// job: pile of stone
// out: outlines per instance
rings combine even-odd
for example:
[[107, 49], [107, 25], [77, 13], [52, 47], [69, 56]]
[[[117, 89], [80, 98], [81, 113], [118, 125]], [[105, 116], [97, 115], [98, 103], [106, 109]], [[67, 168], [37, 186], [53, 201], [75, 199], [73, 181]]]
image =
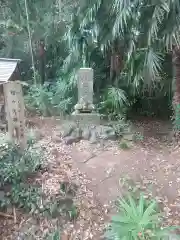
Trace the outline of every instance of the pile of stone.
[[79, 70], [77, 83], [78, 87], [78, 102], [74, 107], [74, 111], [71, 116], [72, 123], [67, 123], [62, 127], [61, 136], [64, 140], [66, 144], [70, 144], [79, 142], [81, 140], [87, 140], [92, 143], [96, 143], [100, 142], [104, 140], [114, 140], [118, 137], [125, 137], [124, 141], [125, 140], [132, 141], [133, 137], [127, 130], [124, 134], [125, 127], [124, 122], [120, 123], [120, 128], [118, 131], [111, 125], [101, 125], [101, 119], [100, 115], [96, 111], [95, 107], [93, 103], [93, 69], [89, 68], [80, 68]]
[[78, 124], [74, 123], [62, 125], [61, 136], [67, 145], [78, 142], [81, 140], [87, 140], [91, 142], [93, 144], [100, 142], [102, 140], [114, 140], [116, 139], [116, 135], [115, 131], [112, 126], [95, 125], [79, 126]]

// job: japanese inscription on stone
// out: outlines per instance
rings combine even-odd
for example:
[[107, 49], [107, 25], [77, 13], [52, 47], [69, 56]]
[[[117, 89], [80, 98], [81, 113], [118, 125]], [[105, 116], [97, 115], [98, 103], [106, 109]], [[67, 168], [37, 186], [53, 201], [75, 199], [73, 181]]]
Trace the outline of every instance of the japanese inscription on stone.
[[5, 84], [4, 85], [4, 92], [6, 108], [6, 113], [8, 124], [8, 131], [10, 136], [13, 141], [13, 139], [15, 140], [16, 139], [22, 148], [24, 148], [26, 144], [25, 134], [24, 129], [25, 131], [25, 123], [24, 104], [22, 92], [22, 87], [20, 83], [13, 82], [9, 82]]
[[87, 103], [93, 103], [93, 69], [89, 68], [80, 68], [78, 76], [78, 101], [83, 100]]

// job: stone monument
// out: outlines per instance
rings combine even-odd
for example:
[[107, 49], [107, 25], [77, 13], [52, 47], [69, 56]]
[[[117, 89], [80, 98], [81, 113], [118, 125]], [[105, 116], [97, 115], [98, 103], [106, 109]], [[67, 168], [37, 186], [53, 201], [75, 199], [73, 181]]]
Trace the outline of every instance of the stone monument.
[[75, 110], [72, 115], [73, 115], [73, 120], [74, 120], [80, 124], [85, 124], [83, 123], [90, 124], [88, 123], [95, 124], [100, 124], [100, 115], [95, 111], [95, 107], [93, 103], [93, 94], [94, 96], [93, 87], [93, 69], [91, 68], [80, 68], [78, 74], [78, 84], [77, 82], [78, 89], [78, 102], [75, 106], [74, 108]]
[[93, 69], [89, 68], [80, 68], [78, 75], [78, 101], [74, 108], [76, 110], [72, 114], [72, 123], [67, 123], [62, 127], [61, 136], [65, 139], [66, 144], [70, 144], [78, 142], [81, 140], [88, 140], [92, 143], [97, 144], [95, 143], [101, 142], [105, 140], [111, 139], [111, 140], [116, 138], [116, 134], [113, 128], [109, 126], [101, 126], [100, 115], [96, 111], [93, 102]]
[[10, 137], [12, 141], [17, 141], [21, 148], [23, 149], [26, 147], [27, 141], [26, 143], [25, 130], [25, 115], [24, 108], [25, 110], [22, 91], [22, 87], [21, 82], [15, 81], [13, 82], [8, 82], [4, 84], [4, 92], [6, 111], [6, 116], [8, 124], [8, 132]]

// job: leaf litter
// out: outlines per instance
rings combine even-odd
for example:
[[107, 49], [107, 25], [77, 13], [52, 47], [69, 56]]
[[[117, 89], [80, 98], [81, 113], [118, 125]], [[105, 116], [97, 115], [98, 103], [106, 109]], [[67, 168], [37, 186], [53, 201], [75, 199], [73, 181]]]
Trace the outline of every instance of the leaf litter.
[[[46, 195], [53, 196], [59, 192], [61, 182], [67, 182], [73, 186], [78, 186], [76, 193], [73, 199], [78, 211], [77, 219], [73, 221], [64, 221], [61, 225], [62, 240], [80, 239], [84, 240], [93, 239], [99, 240], [104, 230], [106, 220], [108, 220], [109, 205], [104, 205], [98, 201], [91, 190], [87, 188], [87, 185], [90, 181], [87, 176], [81, 173], [78, 169], [74, 169], [72, 165], [71, 152], [72, 147], [76, 147], [81, 151], [90, 151], [97, 154], [101, 151], [106, 150], [99, 146], [93, 147], [87, 142], [81, 142], [73, 146], [67, 146], [63, 144], [61, 140], [54, 139], [53, 142], [51, 137], [47, 137], [40, 140], [37, 145], [43, 147], [47, 160], [45, 164], [48, 170], [35, 179], [37, 182], [41, 183], [43, 191]], [[156, 147], [156, 161], [152, 161], [149, 167], [144, 168], [145, 173], [139, 174], [139, 179], [133, 180], [131, 181], [131, 185], [128, 190], [133, 191], [132, 183], [133, 181], [138, 190], [145, 192], [147, 198], [152, 198], [152, 195], [160, 205], [164, 213], [165, 217], [164, 225], [180, 225], [180, 190], [177, 188], [177, 197], [171, 199], [164, 190], [164, 188], [171, 188], [175, 191], [175, 183], [179, 184], [180, 174], [178, 161], [171, 161], [172, 159], [164, 158], [165, 154], [171, 152], [173, 160], [179, 155], [179, 148], [166, 147], [165, 149], [161, 142], [153, 137], [149, 137], [148, 141], [144, 141], [140, 146], [135, 146], [139, 152], [143, 152], [146, 154], [155, 151], [154, 146]], [[3, 220], [4, 225], [10, 230], [3, 239], [16, 239], [20, 240], [25, 239], [44, 239], [49, 232], [53, 232], [59, 224], [59, 218], [51, 219], [42, 217], [36, 218], [26, 214], [22, 214], [19, 210], [16, 211], [17, 219], [17, 223], [16, 224], [10, 219]], [[120, 151], [116, 142], [110, 144], [105, 148], [114, 152], [114, 155], [121, 155], [122, 151]], [[162, 173], [163, 183], [159, 180], [159, 174]], [[171, 179], [174, 171], [175, 179]], [[23, 235], [24, 232], [27, 233], [28, 237]], [[132, 171], [136, 170], [133, 165]], [[124, 185], [127, 180], [123, 179]], [[138, 160], [136, 162], [138, 165]]]
[[57, 195], [60, 191], [60, 184], [66, 182], [70, 186], [76, 186], [75, 193], [72, 197], [74, 205], [77, 209], [77, 215], [75, 219], [71, 221], [64, 219], [64, 220], [57, 218], [53, 219], [41, 216], [37, 217], [22, 213], [21, 211], [17, 211], [17, 224], [14, 224], [12, 220], [3, 218], [3, 222], [6, 227], [12, 231], [4, 231], [3, 240], [14, 239], [20, 240], [25, 239], [46, 239], [46, 235], [50, 232], [52, 232], [58, 227], [60, 230], [62, 240], [91, 239], [97, 239], [103, 232], [105, 220], [105, 208], [96, 200], [92, 191], [87, 188], [87, 184], [89, 181], [84, 174], [83, 174], [77, 169], [72, 169], [72, 160], [69, 153], [71, 147], [51, 141], [51, 137], [46, 137], [39, 141], [35, 146], [43, 148], [46, 161], [44, 162], [44, 166], [48, 170], [41, 174], [38, 174], [34, 180], [42, 186], [43, 193], [49, 198]]

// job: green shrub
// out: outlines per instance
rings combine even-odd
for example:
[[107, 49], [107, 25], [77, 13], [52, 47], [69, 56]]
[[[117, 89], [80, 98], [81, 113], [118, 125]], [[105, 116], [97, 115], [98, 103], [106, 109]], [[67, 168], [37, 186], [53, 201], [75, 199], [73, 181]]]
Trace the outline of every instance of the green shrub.
[[61, 238], [60, 231], [58, 230], [56, 230], [52, 233], [48, 233], [46, 237], [46, 240], [61, 240]]
[[29, 145], [28, 148], [23, 151], [17, 146], [6, 140], [6, 138], [2, 136], [0, 139], [0, 190], [4, 193], [4, 197], [0, 199], [0, 207], [5, 208], [10, 205], [14, 205], [18, 207], [23, 208], [28, 211], [33, 211], [37, 206], [38, 201], [41, 197], [39, 188], [35, 186], [31, 185], [25, 183], [28, 177], [29, 176], [34, 173], [40, 168], [43, 161], [43, 157], [42, 153], [40, 149], [36, 149]]
[[123, 134], [127, 132], [128, 130], [129, 132], [130, 124], [123, 119], [118, 119], [118, 121], [117, 121], [113, 124], [112, 125], [113, 128], [117, 136], [123, 136]]
[[163, 239], [163, 237], [167, 237], [170, 232], [173, 228], [161, 228], [162, 220], [162, 215], [158, 209], [158, 207], [155, 200], [150, 201], [146, 200], [141, 193], [139, 200], [136, 199], [129, 195], [127, 199], [123, 198], [118, 201], [118, 212], [114, 217], [113, 215], [112, 221], [106, 234], [106, 238], [109, 240], [135, 240], [140, 239], [144, 240], [153, 239]]
[[42, 194], [40, 189], [41, 188], [22, 183], [18, 184], [14, 184], [11, 189], [9, 193], [8, 192], [6, 196], [5, 207], [8, 202], [10, 199], [10, 203], [15, 206], [19, 208], [23, 208], [25, 211], [30, 212], [35, 212], [40, 211], [41, 199]]
[[42, 115], [43, 116], [49, 116], [58, 115], [58, 116], [69, 112], [74, 104], [75, 102], [75, 94], [74, 90], [69, 84], [62, 80], [58, 80], [55, 84], [51, 86], [43, 85], [38, 85], [30, 87], [28, 93], [25, 97], [25, 102], [27, 110], [30, 112]]
[[172, 118], [174, 130], [179, 132], [180, 130], [180, 104], [178, 104], [175, 109], [174, 112], [174, 116]]
[[0, 187], [1, 187], [7, 184], [18, 184], [24, 180], [28, 175], [29, 174], [33, 173], [38, 169], [42, 162], [42, 155], [41, 151], [38, 150], [40, 149], [34, 149], [30, 145], [27, 149], [22, 152], [18, 146], [11, 143], [3, 143], [0, 147]]
[[71, 220], [75, 219], [78, 213], [73, 201], [72, 196], [70, 199], [70, 193], [74, 193], [75, 190], [71, 190], [68, 186], [68, 191], [62, 193], [62, 189], [59, 189], [59, 194], [54, 197], [49, 198], [45, 197], [41, 190], [41, 186], [36, 185], [28, 183], [28, 177], [32, 177], [39, 169], [42, 169], [43, 155], [40, 149], [35, 149], [33, 145], [29, 145], [28, 148], [23, 151], [16, 145], [6, 141], [5, 137], [0, 139], [0, 194], [0, 208], [3, 210], [12, 205], [31, 213], [40, 214], [44, 216], [53, 218], [56, 217], [63, 216]]
[[124, 150], [128, 150], [130, 148], [129, 144], [125, 141], [124, 140], [119, 143], [119, 147]]
[[108, 88], [104, 93], [102, 97], [102, 101], [100, 102], [99, 109], [100, 113], [105, 114], [107, 117], [108, 115], [109, 120], [117, 120], [117, 118], [119, 118], [123, 119], [126, 117], [126, 113], [129, 105], [129, 102], [125, 91], [119, 88], [111, 87], [112, 88]]
[[53, 95], [53, 93], [52, 91], [48, 91], [48, 89], [46, 86], [38, 85], [34, 85], [30, 87], [28, 93], [25, 97], [25, 101], [26, 107], [29, 112], [34, 112], [32, 113], [40, 114], [44, 116], [50, 116], [52, 113], [52, 108], [51, 99]]

